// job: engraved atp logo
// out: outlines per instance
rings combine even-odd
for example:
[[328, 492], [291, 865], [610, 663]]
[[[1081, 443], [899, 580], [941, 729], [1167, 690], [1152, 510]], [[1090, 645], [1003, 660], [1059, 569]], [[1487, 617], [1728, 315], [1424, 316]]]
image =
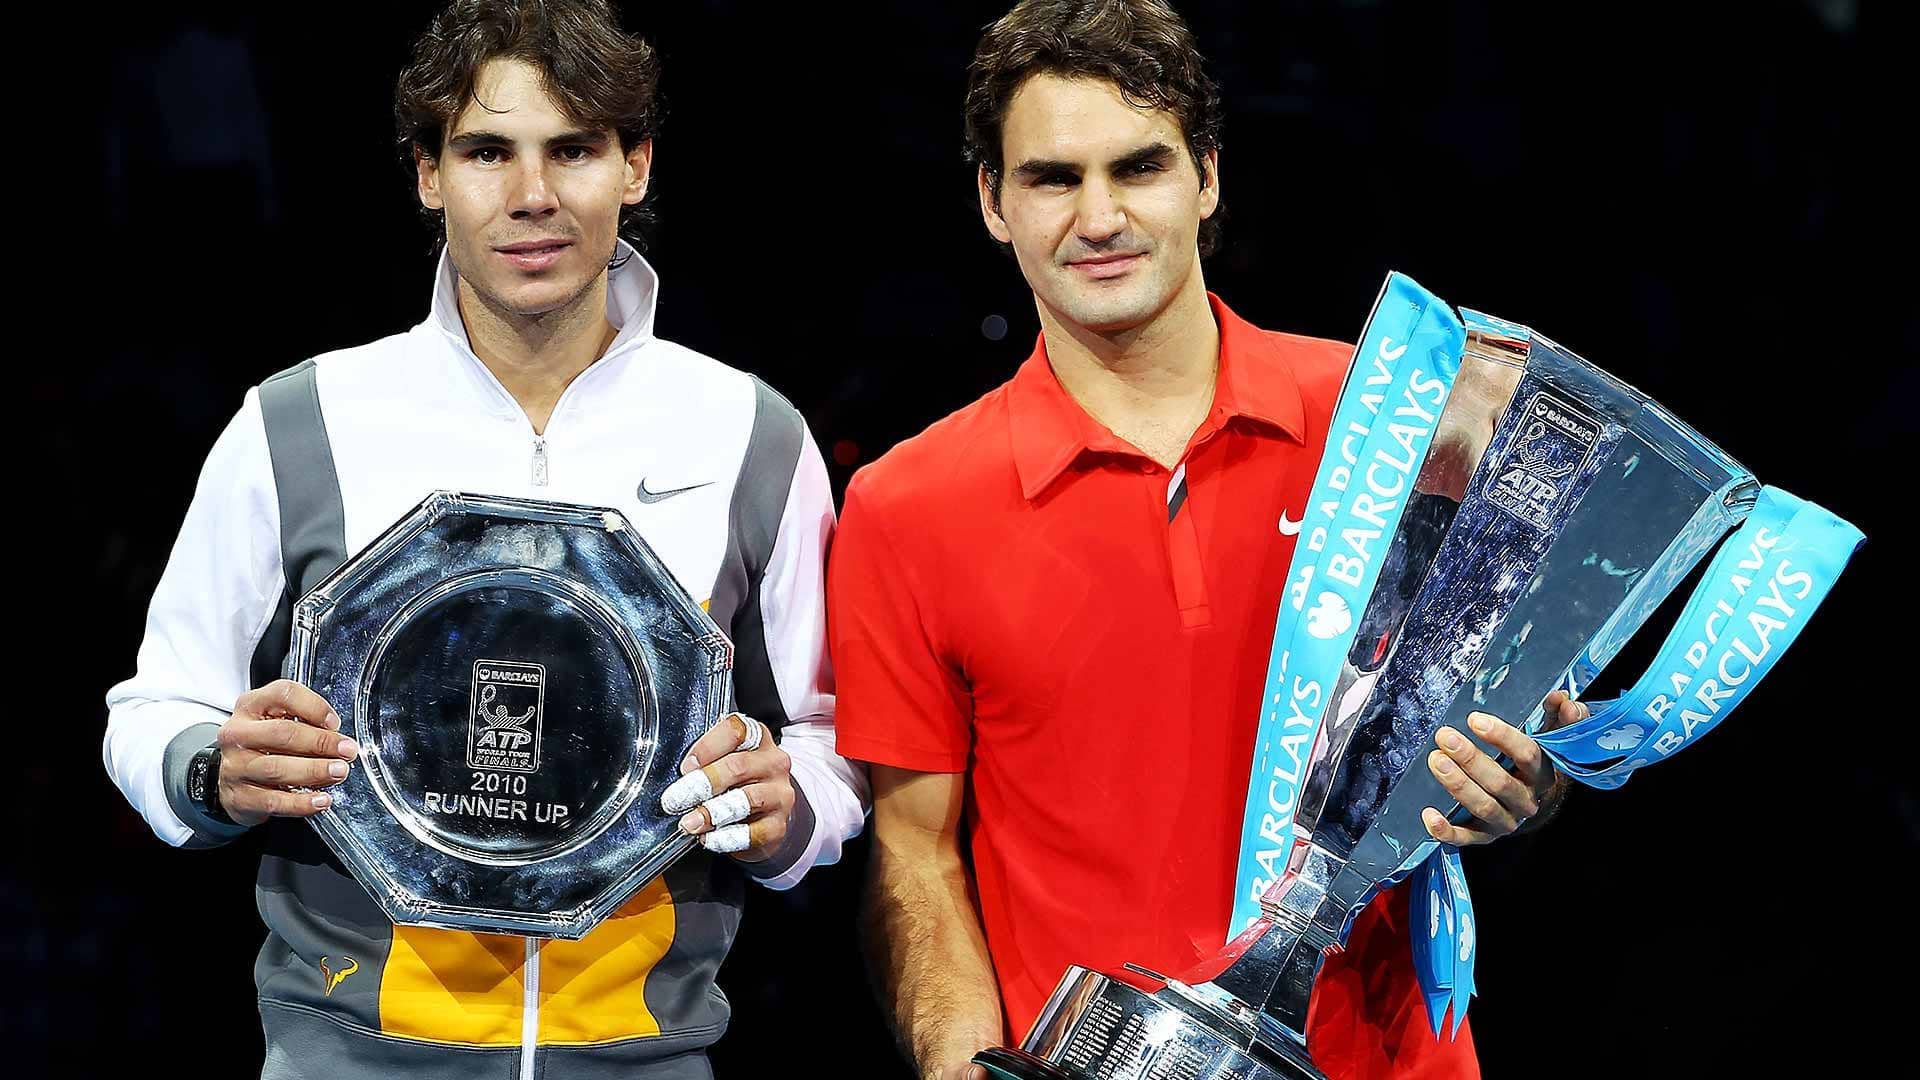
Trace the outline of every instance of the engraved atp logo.
[[545, 668], [540, 664], [484, 659], [474, 665], [469, 731], [469, 763], [470, 767], [535, 773], [539, 769], [544, 700]]
[[335, 988], [344, 980], [359, 970], [359, 965], [354, 958], [342, 956], [345, 966], [337, 971], [330, 969], [331, 957], [324, 956], [320, 959], [319, 967], [323, 976], [324, 988], [324, 996], [330, 997]]
[[1540, 391], [1526, 407], [1524, 432], [1510, 444], [1504, 460], [1493, 470], [1487, 492], [1488, 500], [1514, 517], [1538, 529], [1549, 529], [1570, 488], [1562, 481], [1577, 473], [1593, 450], [1600, 433], [1599, 425], [1573, 406]]

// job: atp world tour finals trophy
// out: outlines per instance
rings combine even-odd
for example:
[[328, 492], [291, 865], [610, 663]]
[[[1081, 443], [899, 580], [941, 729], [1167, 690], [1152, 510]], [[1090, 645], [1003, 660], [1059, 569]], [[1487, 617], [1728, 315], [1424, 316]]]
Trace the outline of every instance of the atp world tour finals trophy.
[[[1761, 487], [1736, 461], [1640, 393], [1528, 328], [1467, 310], [1458, 315], [1407, 277], [1391, 274], [1377, 301], [1339, 399], [1277, 620], [1248, 794], [1232, 925], [1244, 928], [1215, 961], [1182, 980], [1131, 966], [1129, 980], [1071, 967], [1019, 1049], [993, 1048], [974, 1058], [998, 1077], [1121, 1080], [1318, 1079], [1305, 1038], [1307, 1006], [1321, 956], [1342, 944], [1355, 916], [1380, 889], [1410, 878], [1414, 961], [1437, 1034], [1450, 1010], [1456, 1029], [1471, 995], [1476, 927], [1456, 851], [1433, 843], [1419, 815], [1429, 805], [1465, 814], [1424, 765], [1442, 725], [1470, 734], [1466, 715], [1477, 710], [1523, 721], [1559, 769], [1604, 789], [1695, 741], [1739, 703], [1797, 636], [1863, 538], [1850, 524], [1781, 490]], [[1580, 693], [1715, 545], [1720, 544], [1646, 677], [1575, 725], [1542, 733], [1542, 700], [1556, 687]]]
[[694, 741], [731, 708], [731, 645], [616, 510], [442, 492], [433, 495], [304, 597], [295, 608], [288, 674], [336, 704], [346, 733], [362, 745], [361, 763], [334, 790], [333, 806], [311, 820], [327, 844], [395, 922], [537, 937], [578, 938], [695, 844], [657, 804]]

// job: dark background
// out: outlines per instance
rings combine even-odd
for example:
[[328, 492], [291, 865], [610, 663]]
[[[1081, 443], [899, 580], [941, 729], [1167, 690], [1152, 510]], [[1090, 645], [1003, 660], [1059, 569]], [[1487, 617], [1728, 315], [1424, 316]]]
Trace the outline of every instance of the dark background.
[[[1896, 575], [1920, 341], [1895, 242], [1910, 220], [1910, 120], [1884, 105], [1909, 39], [1889, 5], [1835, 0], [1727, 5], [1347, 2], [1182, 3], [1225, 93], [1225, 248], [1208, 263], [1208, 284], [1260, 325], [1351, 340], [1388, 268], [1406, 270], [1445, 298], [1534, 324], [1652, 394], [1760, 474], [1849, 516], [1873, 538], [1797, 650], [1723, 732], [1616, 793], [1576, 792], [1553, 827], [1466, 856], [1484, 926], [1474, 1029], [1488, 1076], [1859, 1066], [1899, 1037], [1912, 997], [1915, 901], [1904, 885], [1920, 838], [1897, 611], [1913, 593]], [[65, 136], [16, 150], [15, 232], [79, 257], [15, 286], [13, 319], [46, 340], [14, 361], [27, 386], [15, 491], [63, 525], [14, 531], [28, 558], [15, 655], [34, 666], [15, 738], [14, 832], [28, 852], [0, 878], [0, 1030], [26, 1037], [26, 1066], [92, 1073], [118, 1061], [218, 1078], [256, 1072], [261, 1052], [249, 970], [262, 932], [252, 905], [253, 846], [176, 852], [154, 839], [99, 766], [105, 688], [130, 672], [145, 610], [208, 447], [251, 383], [304, 357], [398, 331], [424, 317], [435, 250], [391, 143], [391, 86], [427, 7], [200, 5], [106, 18], [74, 31], [99, 51], [54, 104]], [[1004, 4], [763, 4], [684, 1], [626, 7], [663, 53], [668, 114], [658, 145], [648, 257], [661, 270], [660, 333], [765, 377], [805, 411], [840, 489], [853, 468], [1004, 379], [1031, 346], [1038, 324], [1018, 270], [986, 241], [959, 145], [963, 68], [978, 31]], [[848, 1076], [902, 1076], [861, 972], [852, 915], [865, 846], [788, 894], [757, 890], [721, 982], [737, 1006], [733, 1029], [713, 1054], [721, 1075], [835, 1064]]]

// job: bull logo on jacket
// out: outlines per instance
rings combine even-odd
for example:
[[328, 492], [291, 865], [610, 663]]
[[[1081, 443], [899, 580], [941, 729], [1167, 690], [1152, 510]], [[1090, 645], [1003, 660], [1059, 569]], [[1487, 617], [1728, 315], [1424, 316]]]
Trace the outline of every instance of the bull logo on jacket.
[[542, 718], [544, 702], [545, 667], [535, 663], [482, 659], [474, 664], [469, 729], [469, 766], [478, 768], [533, 772], [539, 768]]
[[319, 967], [323, 976], [324, 988], [324, 996], [330, 997], [335, 988], [344, 980], [358, 971], [359, 967], [358, 961], [350, 957], [341, 957], [345, 964], [337, 970], [331, 968], [331, 957], [324, 956], [320, 958]]

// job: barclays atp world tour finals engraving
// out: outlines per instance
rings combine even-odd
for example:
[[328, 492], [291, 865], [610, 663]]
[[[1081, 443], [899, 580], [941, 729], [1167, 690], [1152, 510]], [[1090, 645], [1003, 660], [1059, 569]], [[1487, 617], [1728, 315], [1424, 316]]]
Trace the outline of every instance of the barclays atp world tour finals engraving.
[[[538, 770], [545, 669], [541, 664], [482, 659], [474, 665], [474, 698], [470, 730], [469, 763], [473, 767], [533, 772]], [[524, 711], [514, 712], [512, 706], [525, 705]]]
[[344, 731], [363, 746], [361, 764], [336, 789], [332, 808], [310, 820], [331, 849], [395, 921], [490, 932], [577, 938], [695, 844], [657, 804], [693, 742], [731, 708], [731, 645], [616, 510], [443, 492], [433, 495], [304, 598], [296, 607], [288, 674], [338, 705]]
[[474, 664], [474, 688], [469, 728], [468, 763], [475, 771], [470, 795], [428, 791], [423, 798], [428, 811], [512, 820], [559, 824], [572, 814], [566, 803], [531, 802], [516, 797], [528, 794], [528, 778], [511, 774], [539, 772], [545, 669], [541, 664], [485, 659]]
[[1527, 417], [1525, 433], [1514, 446], [1508, 459], [1489, 476], [1488, 503], [1539, 529], [1550, 528], [1571, 489], [1560, 481], [1579, 471], [1599, 439], [1600, 424], [1572, 404], [1543, 391], [1535, 395], [1523, 413]]
[[[1462, 811], [1423, 764], [1443, 723], [1471, 736], [1465, 715], [1482, 710], [1523, 723], [1562, 770], [1596, 787], [1618, 786], [1632, 770], [1682, 747], [1726, 715], [1800, 631], [1862, 538], [1857, 529], [1817, 506], [1758, 483], [1737, 462], [1635, 390], [1529, 329], [1469, 311], [1462, 317], [1397, 273], [1381, 292], [1338, 403], [1280, 608], [1250, 783], [1235, 901], [1237, 935], [1215, 962], [1177, 979], [1135, 968], [1133, 980], [1071, 967], [1018, 1051], [995, 1048], [975, 1058], [997, 1076], [1116, 1080], [1310, 1080], [1320, 1077], [1305, 1038], [1307, 1007], [1323, 951], [1343, 943], [1352, 919], [1381, 889], [1410, 878], [1410, 943], [1434, 1030], [1465, 1013], [1479, 932], [1456, 852], [1433, 844], [1419, 815], [1426, 805]], [[1561, 731], [1539, 733], [1540, 703], [1554, 687], [1580, 692], [1735, 524], [1741, 527], [1714, 555], [1653, 668], [1618, 701], [1590, 703], [1594, 715]], [[1415, 381], [1438, 378], [1449, 385], [1437, 426], [1393, 408]], [[1745, 626], [1762, 638], [1719, 670], [1702, 644]], [[1399, 456], [1416, 484], [1367, 472]]]

